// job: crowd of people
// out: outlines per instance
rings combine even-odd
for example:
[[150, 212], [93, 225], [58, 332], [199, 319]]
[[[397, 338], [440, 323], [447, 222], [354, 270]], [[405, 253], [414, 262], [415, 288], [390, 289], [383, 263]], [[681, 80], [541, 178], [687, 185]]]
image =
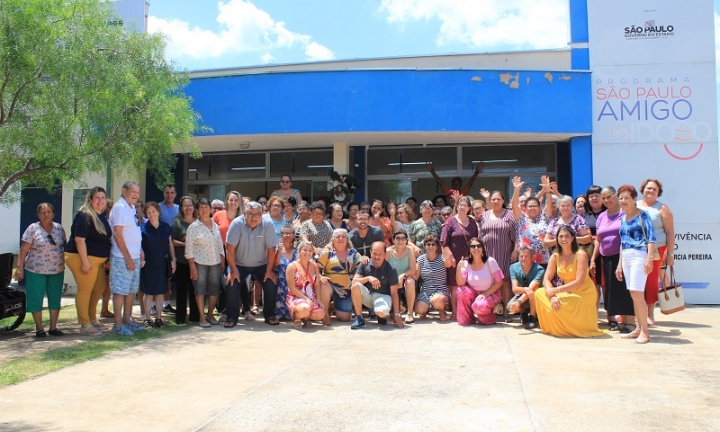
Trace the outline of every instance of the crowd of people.
[[[592, 187], [576, 198], [559, 193], [558, 185], [543, 175], [538, 192], [526, 187], [520, 176], [512, 179], [513, 193], [509, 203], [502, 192], [482, 190], [474, 200], [458, 178], [431, 200], [408, 199], [403, 203], [375, 201], [346, 204], [304, 201], [287, 174], [270, 197], [262, 196], [252, 200], [236, 191], [229, 192], [224, 201], [184, 196], [175, 204], [175, 186], [166, 186], [163, 203], [139, 202], [139, 185], [131, 180], [122, 185], [122, 196], [111, 206], [103, 187], [92, 188], [75, 216], [68, 239], [62, 225], [53, 222], [54, 208], [46, 202], [38, 207], [38, 221], [24, 231], [15, 279], [26, 279], [27, 309], [35, 319], [37, 337], [46, 337], [41, 314], [43, 298], [47, 294], [50, 316], [49, 335], [62, 336], [57, 325], [64, 270], [69, 267], [77, 284], [76, 307], [81, 334], [96, 336], [107, 330], [123, 336], [151, 327], [164, 327], [163, 313], [173, 314], [177, 324], [196, 323], [204, 329], [218, 324], [232, 329], [242, 319], [253, 321], [260, 313], [268, 326], [289, 320], [298, 329], [315, 323], [329, 326], [334, 321], [351, 322], [352, 330], [367, 326], [366, 319], [402, 327], [433, 313], [442, 321], [455, 320], [460, 325], [493, 325], [499, 320], [510, 322], [518, 316], [524, 327], [560, 337], [596, 337], [615, 330], [643, 345], [648, 342], [664, 266], [673, 264], [674, 237], [672, 212], [658, 200], [663, 189], [659, 179], [645, 179], [637, 191], [632, 185]], [[113, 312], [104, 301], [101, 316], [115, 318], [112, 329], [97, 319], [97, 305], [108, 289], [112, 295]], [[607, 329], [600, 329], [598, 310], [601, 295], [607, 319]], [[132, 314], [132, 305], [138, 292], [142, 315], [138, 321]], [[167, 303], [174, 282], [177, 310]]]

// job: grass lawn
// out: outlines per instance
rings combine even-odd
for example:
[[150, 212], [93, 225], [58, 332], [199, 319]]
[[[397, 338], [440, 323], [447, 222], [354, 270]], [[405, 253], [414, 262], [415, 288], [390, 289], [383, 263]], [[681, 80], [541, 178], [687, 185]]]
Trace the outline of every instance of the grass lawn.
[[[0, 364], [0, 387], [18, 383], [22, 381], [40, 376], [66, 367], [102, 356], [110, 352], [124, 349], [164, 335], [188, 329], [190, 325], [176, 325], [173, 319], [164, 319], [165, 328], [161, 329], [156, 328], [139, 331], [132, 337], [114, 335], [107, 332], [103, 336], [95, 338], [89, 338], [71, 346], [56, 349]], [[66, 306], [61, 309], [58, 323], [77, 323], [76, 306]], [[34, 336], [35, 326], [31, 315], [28, 315], [18, 330], [25, 331], [30, 330]], [[43, 313], [46, 331], [48, 328], [49, 314], [46, 308]]]

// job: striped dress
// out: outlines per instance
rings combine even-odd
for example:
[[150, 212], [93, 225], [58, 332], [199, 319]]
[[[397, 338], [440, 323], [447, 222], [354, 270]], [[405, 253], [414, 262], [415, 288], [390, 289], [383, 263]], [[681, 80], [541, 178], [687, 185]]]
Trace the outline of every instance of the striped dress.
[[479, 222], [479, 235], [485, 246], [488, 255], [494, 258], [497, 262], [504, 275], [509, 275], [510, 258], [515, 246], [517, 239], [517, 223], [511, 211], [506, 208], [503, 213], [497, 218], [490, 216], [494, 214], [492, 210], [485, 212]]
[[442, 254], [438, 254], [435, 260], [429, 260], [426, 254], [422, 254], [417, 260], [417, 264], [420, 272], [420, 276], [422, 280], [422, 286], [421, 290], [429, 299], [436, 293], [441, 293], [448, 297], [448, 289], [445, 268]]

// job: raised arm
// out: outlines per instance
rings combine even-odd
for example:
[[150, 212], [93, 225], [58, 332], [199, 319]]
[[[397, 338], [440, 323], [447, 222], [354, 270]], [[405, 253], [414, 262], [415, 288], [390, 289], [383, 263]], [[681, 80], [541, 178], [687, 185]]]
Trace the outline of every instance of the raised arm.
[[516, 221], [519, 221], [522, 216], [522, 212], [520, 208], [519, 202], [519, 198], [520, 192], [524, 184], [520, 176], [515, 176], [512, 181], [513, 185], [513, 194], [511, 200], [512, 211]]
[[426, 163], [426, 168], [430, 173], [435, 180], [440, 186], [442, 189], [444, 194], [448, 194], [450, 190], [439, 177], [436, 173], [432, 164], [433, 163]]
[[475, 170], [473, 175], [469, 180], [467, 184], [461, 189], [460, 194], [463, 195], [467, 196], [480, 172], [481, 172], [485, 164], [481, 162], [476, 165]]

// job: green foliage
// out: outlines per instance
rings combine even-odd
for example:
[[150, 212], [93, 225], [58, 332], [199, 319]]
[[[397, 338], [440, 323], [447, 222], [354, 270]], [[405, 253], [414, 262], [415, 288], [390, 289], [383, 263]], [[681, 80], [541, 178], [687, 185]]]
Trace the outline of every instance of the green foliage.
[[160, 185], [172, 182], [170, 172], [175, 163], [172, 152], [198, 152], [189, 140], [198, 129], [199, 117], [192, 109], [190, 99], [182, 92], [189, 78], [164, 58], [165, 43], [162, 36], [125, 31], [111, 22], [117, 22], [116, 12], [108, 2], [100, 0], [0, 0], [0, 180], [0, 197], [17, 182], [51, 188], [59, 181], [77, 181], [87, 172], [104, 172], [109, 163], [116, 173], [136, 174], [145, 167], [152, 172]]

